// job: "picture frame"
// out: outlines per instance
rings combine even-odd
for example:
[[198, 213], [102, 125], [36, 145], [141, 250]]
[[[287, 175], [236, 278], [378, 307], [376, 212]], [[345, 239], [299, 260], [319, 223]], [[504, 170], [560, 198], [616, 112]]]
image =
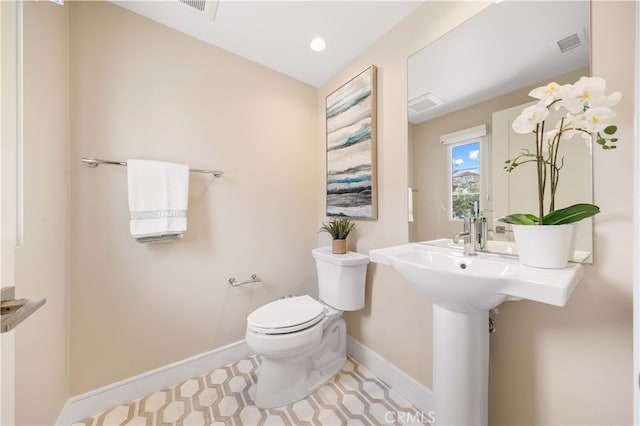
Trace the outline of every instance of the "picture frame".
[[377, 67], [371, 65], [326, 97], [326, 144], [327, 156], [326, 215], [370, 219], [377, 219]]

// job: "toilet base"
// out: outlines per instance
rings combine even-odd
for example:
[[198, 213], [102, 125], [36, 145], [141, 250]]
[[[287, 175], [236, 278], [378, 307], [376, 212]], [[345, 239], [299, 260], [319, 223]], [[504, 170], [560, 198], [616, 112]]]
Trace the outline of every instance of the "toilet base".
[[346, 362], [346, 325], [343, 318], [339, 317], [332, 320], [325, 329], [319, 346], [307, 356], [297, 357], [295, 359], [263, 357], [258, 372], [258, 378], [257, 383], [254, 387], [252, 397], [256, 406], [263, 408], [275, 408], [290, 404], [306, 397], [317, 388], [331, 379], [342, 369]]

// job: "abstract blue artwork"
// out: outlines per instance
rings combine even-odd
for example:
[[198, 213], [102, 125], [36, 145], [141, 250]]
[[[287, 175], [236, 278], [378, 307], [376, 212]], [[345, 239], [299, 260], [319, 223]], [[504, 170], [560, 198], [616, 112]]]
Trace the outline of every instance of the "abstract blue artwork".
[[327, 167], [327, 216], [339, 216], [376, 219], [377, 215], [376, 160], [376, 67], [372, 65], [326, 98]]

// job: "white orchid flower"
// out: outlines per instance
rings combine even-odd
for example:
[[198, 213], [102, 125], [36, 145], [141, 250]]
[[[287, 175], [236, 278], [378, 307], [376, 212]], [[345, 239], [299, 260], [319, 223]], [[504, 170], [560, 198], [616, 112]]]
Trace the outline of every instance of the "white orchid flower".
[[533, 89], [529, 94], [529, 96], [538, 99], [543, 100], [546, 106], [547, 106], [557, 99], [562, 87], [555, 82], [551, 82], [545, 86], [543, 86]]
[[586, 121], [585, 125], [585, 129], [589, 132], [599, 132], [603, 130], [610, 125], [616, 114], [613, 110], [607, 107], [594, 107], [596, 108], [591, 108], [584, 112], [584, 116]]
[[612, 107], [618, 104], [621, 100], [622, 96], [621, 92], [617, 91], [615, 92], [614, 92], [610, 95], [606, 97], [607, 101], [607, 105], [603, 105], [603, 106]]
[[528, 107], [523, 110], [520, 116], [517, 117], [512, 124], [512, 128], [516, 133], [523, 134], [529, 133], [536, 129], [537, 125], [545, 120], [550, 113], [543, 100], [538, 103]]
[[583, 112], [581, 112], [576, 114], [572, 113], [568, 113], [565, 118], [565, 122], [567, 126], [567, 127], [576, 128], [584, 128], [586, 125], [586, 121], [585, 116]]
[[581, 77], [573, 86], [578, 92], [579, 96], [585, 104], [592, 106], [596, 104], [600, 105], [606, 97], [605, 92], [606, 88], [606, 84], [605, 80], [599, 77]]
[[589, 105], [592, 107], [612, 107], [620, 102], [622, 96], [620, 92], [615, 92], [610, 95], [601, 97], [601, 98], [590, 101]]
[[575, 114], [583, 112], [585, 108], [585, 102], [579, 91], [572, 85], [568, 84], [561, 87], [559, 96], [560, 96], [561, 101], [554, 105], [556, 110], [558, 110], [563, 107], [573, 114]]
[[571, 84], [566, 84], [558, 87], [558, 91], [556, 96], [559, 101], [554, 104], [554, 109], [557, 111], [567, 103], [580, 102], [578, 92]]

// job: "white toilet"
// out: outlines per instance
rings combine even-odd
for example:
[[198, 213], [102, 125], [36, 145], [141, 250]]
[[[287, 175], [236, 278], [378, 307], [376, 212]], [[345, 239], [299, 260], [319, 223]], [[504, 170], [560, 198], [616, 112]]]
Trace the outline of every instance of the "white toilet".
[[307, 295], [281, 299], [267, 304], [253, 311], [247, 318], [246, 343], [251, 350], [262, 357], [253, 399], [257, 407], [268, 408], [284, 406], [306, 397], [316, 388], [328, 381], [339, 372], [346, 362], [346, 326], [341, 312], [363, 309], [367, 265], [369, 261], [368, 256], [353, 252], [340, 255], [333, 255], [329, 246], [312, 250], [317, 270], [320, 302]]

